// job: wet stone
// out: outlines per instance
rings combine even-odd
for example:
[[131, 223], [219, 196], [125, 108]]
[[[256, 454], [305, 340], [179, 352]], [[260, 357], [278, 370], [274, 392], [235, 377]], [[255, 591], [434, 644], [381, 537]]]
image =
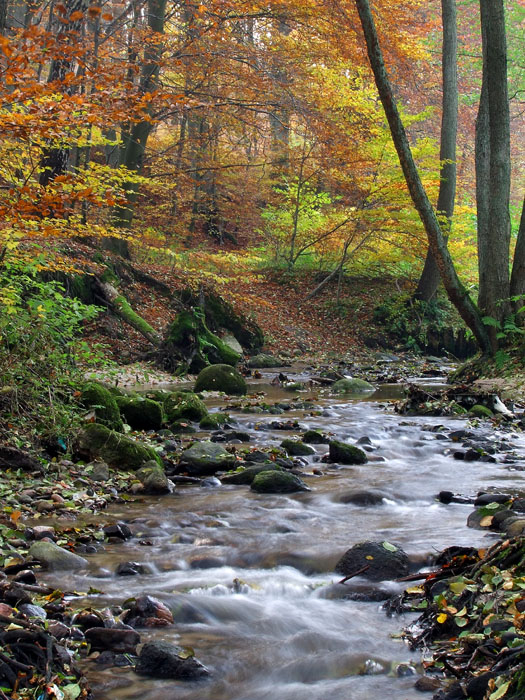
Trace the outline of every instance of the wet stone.
[[152, 573], [148, 566], [139, 562], [130, 562], [122, 562], [117, 566], [116, 573], [117, 576], [132, 576]]
[[138, 674], [150, 676], [157, 678], [168, 678], [186, 681], [191, 681], [203, 679], [209, 676], [209, 671], [195, 657], [190, 655], [182, 648], [166, 642], [148, 642], [143, 646], [135, 669]]
[[140, 635], [135, 630], [125, 629], [119, 629], [100, 627], [94, 627], [85, 631], [86, 641], [90, 643], [92, 648], [96, 650], [110, 650], [114, 652], [129, 653], [135, 653], [136, 645], [140, 643]]
[[109, 537], [118, 538], [122, 540], [126, 540], [132, 538], [132, 532], [128, 525], [124, 523], [116, 523], [105, 526], [103, 529], [105, 536], [109, 538]]
[[346, 552], [336, 565], [335, 571], [345, 576], [352, 576], [361, 571], [360, 575], [374, 581], [390, 580], [406, 576], [409, 570], [409, 561], [405, 552], [400, 548], [388, 542], [364, 542], [354, 546]]

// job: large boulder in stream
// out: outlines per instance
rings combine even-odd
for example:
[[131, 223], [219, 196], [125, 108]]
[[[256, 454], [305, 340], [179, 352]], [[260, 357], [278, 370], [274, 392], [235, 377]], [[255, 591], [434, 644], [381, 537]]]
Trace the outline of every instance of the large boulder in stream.
[[203, 441], [201, 442], [196, 442], [182, 453], [180, 462], [180, 466], [185, 467], [188, 472], [192, 475], [199, 476], [206, 476], [215, 474], [218, 471], [230, 470], [236, 463], [236, 458], [221, 445], [210, 441]]
[[147, 642], [141, 649], [135, 670], [138, 674], [150, 676], [156, 678], [166, 678], [185, 681], [193, 681], [203, 679], [209, 676], [209, 671], [193, 655], [190, 651], [170, 643], [159, 641]]
[[135, 471], [146, 463], [152, 460], [162, 466], [161, 459], [153, 448], [139, 443], [126, 436], [110, 430], [104, 426], [97, 423], [90, 423], [83, 428], [78, 437], [76, 448], [79, 455], [91, 459], [99, 458], [114, 468]]
[[273, 470], [264, 470], [255, 476], [251, 484], [251, 489], [259, 493], [289, 493], [310, 490], [304, 482], [297, 476], [288, 472]]
[[194, 389], [196, 392], [205, 391], [221, 391], [227, 394], [238, 395], [243, 395], [247, 393], [247, 385], [245, 380], [241, 374], [235, 368], [225, 364], [216, 364], [205, 368], [199, 374], [196, 381]]
[[333, 440], [329, 442], [329, 458], [330, 462], [338, 463], [348, 465], [356, 465], [368, 463], [368, 459], [366, 453], [358, 447], [339, 441]]
[[386, 541], [380, 542], [369, 541], [357, 544], [345, 552], [336, 565], [335, 571], [347, 578], [358, 574], [374, 581], [393, 580], [407, 575], [409, 571], [409, 562], [408, 557], [402, 549]]
[[116, 396], [115, 400], [122, 416], [127, 424], [134, 430], [158, 430], [162, 427], [163, 421], [163, 416], [162, 405], [157, 401], [137, 395], [133, 396]]

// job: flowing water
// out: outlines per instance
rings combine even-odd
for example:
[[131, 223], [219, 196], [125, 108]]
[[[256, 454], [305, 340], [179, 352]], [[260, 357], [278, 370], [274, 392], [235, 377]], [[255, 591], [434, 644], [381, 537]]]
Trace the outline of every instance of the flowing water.
[[[495, 536], [466, 528], [466, 519], [473, 506], [457, 504], [442, 505], [434, 498], [441, 489], [472, 495], [482, 488], [509, 490], [519, 485], [521, 473], [504, 464], [455, 461], [449, 453], [455, 449], [444, 433], [465, 427], [465, 419], [401, 417], [385, 410], [383, 400], [399, 389], [384, 387], [372, 397], [351, 400], [320, 396], [316, 402], [323, 414], [312, 416], [303, 411], [287, 412], [284, 416], [252, 415], [228, 411], [238, 419], [238, 428], [251, 432], [254, 446], [276, 446], [291, 433], [260, 429], [274, 420], [297, 418], [303, 426], [334, 432], [339, 439], [353, 442], [366, 435], [370, 440], [369, 464], [335, 469], [319, 461], [328, 448], [318, 445], [315, 456], [304, 458], [310, 492], [287, 495], [258, 495], [245, 486], [204, 487], [179, 484], [172, 495], [112, 507], [111, 517], [129, 522], [137, 537], [91, 556], [89, 572], [59, 578], [60, 587], [86, 591], [91, 585], [104, 593], [82, 601], [96, 607], [120, 605], [127, 597], [148, 593], [162, 600], [175, 612], [175, 625], [141, 632], [142, 640], [161, 639], [194, 648], [197, 658], [213, 672], [210, 680], [196, 684], [138, 678], [130, 669], [97, 670], [92, 664], [89, 673], [97, 700], [263, 700], [370, 700], [388, 695], [391, 700], [411, 700], [422, 696], [413, 688], [421, 659], [396, 634], [414, 617], [387, 618], [379, 602], [360, 602], [340, 599], [341, 586], [332, 586], [340, 577], [332, 569], [347, 548], [363, 540], [387, 540], [404, 548], [416, 568], [447, 545], [489, 545]], [[151, 573], [130, 577], [116, 577], [114, 572], [119, 561], [145, 561]], [[361, 506], [347, 502], [347, 494], [365, 490], [380, 491], [378, 505]], [[260, 386], [268, 392], [265, 400], [289, 400], [290, 395], [274, 387]], [[370, 584], [357, 577], [345, 585], [349, 591], [369, 590]], [[518, 452], [525, 453], [525, 438], [505, 435]], [[378, 585], [383, 590], [402, 591], [400, 583], [390, 582]], [[443, 431], [432, 432], [429, 428], [442, 424]], [[312, 466], [324, 472], [313, 476]]]

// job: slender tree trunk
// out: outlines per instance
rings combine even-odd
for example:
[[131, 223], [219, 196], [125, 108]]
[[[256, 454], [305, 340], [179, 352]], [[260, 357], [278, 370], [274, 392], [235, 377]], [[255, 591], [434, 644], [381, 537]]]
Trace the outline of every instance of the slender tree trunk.
[[[87, 8], [88, 0], [66, 0], [65, 4], [61, 5], [61, 14], [57, 17], [55, 26], [58, 43], [62, 42], [70, 47], [78, 37], [84, 18], [84, 14]], [[70, 149], [66, 147], [51, 147], [44, 149], [40, 164], [41, 171], [39, 178], [40, 183], [44, 188], [55, 178], [66, 171], [69, 158]], [[51, 62], [48, 78], [48, 83], [62, 83], [61, 88], [66, 94], [72, 94], [72, 88], [63, 84], [66, 76], [73, 68], [74, 62], [72, 58], [54, 58]]]
[[492, 353], [492, 346], [479, 312], [466, 290], [459, 280], [436, 215], [423, 186], [412, 155], [407, 136], [396, 105], [384, 62], [368, 0], [355, 0], [364, 34], [369, 58], [382, 104], [387, 118], [394, 143], [412, 200], [426, 230], [430, 246], [440, 271], [441, 277], [450, 300], [454, 305], [467, 325], [472, 331], [483, 353]]
[[[443, 92], [440, 149], [440, 183], [437, 207], [438, 213], [447, 219], [446, 229], [450, 230], [454, 208], [456, 189], [456, 146], [458, 115], [457, 52], [457, 23], [456, 0], [441, 0], [442, 10], [443, 39], [442, 50], [442, 88]], [[433, 298], [437, 291], [440, 280], [439, 268], [429, 247], [423, 271], [416, 290], [414, 297], [427, 302]]]
[[510, 293], [512, 297], [518, 296], [522, 298], [515, 302], [515, 308], [522, 308], [525, 304], [525, 215], [525, 198], [524, 200], [521, 216], [513, 262], [511, 280]]
[[483, 49], [483, 85], [486, 91], [489, 133], [485, 133], [487, 119], [484, 115], [480, 125], [479, 144], [483, 149], [483, 140], [488, 138], [488, 173], [484, 171], [480, 197], [488, 197], [487, 203], [482, 203], [482, 211], [487, 213], [487, 226], [478, 230], [479, 258], [479, 304], [482, 312], [500, 321], [509, 313], [510, 282], [509, 277], [510, 217], [509, 211], [510, 189], [510, 120], [507, 81], [507, 56], [504, 0], [480, 0]]
[[[140, 172], [143, 164], [143, 158], [148, 138], [154, 125], [149, 121], [141, 121], [131, 125], [125, 136], [120, 160], [120, 164], [132, 171]], [[139, 88], [142, 93], [153, 92], [157, 87], [162, 50], [162, 46], [156, 40], [147, 44], [145, 49]], [[138, 184], [129, 182], [124, 185], [126, 196], [126, 205], [115, 207], [113, 214], [113, 224], [118, 228], [129, 229], [133, 220], [134, 207], [138, 193]], [[148, 0], [148, 27], [157, 34], [163, 34], [164, 26], [167, 0]], [[121, 255], [129, 258], [128, 240], [115, 238], [106, 239], [106, 248]]]

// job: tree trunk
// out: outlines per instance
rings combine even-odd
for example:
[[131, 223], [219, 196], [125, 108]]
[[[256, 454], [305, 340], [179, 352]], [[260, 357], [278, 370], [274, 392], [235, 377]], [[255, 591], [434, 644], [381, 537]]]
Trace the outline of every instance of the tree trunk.
[[[479, 301], [482, 312], [501, 322], [510, 311], [509, 301], [510, 291], [509, 267], [510, 225], [509, 203], [510, 197], [510, 122], [507, 82], [507, 55], [504, 0], [480, 0], [483, 49], [483, 79], [488, 103], [489, 151], [489, 165], [488, 180], [482, 183], [481, 197], [488, 196], [487, 209], [487, 230], [481, 229], [479, 265], [480, 287]], [[488, 136], [482, 131], [479, 137], [480, 141]]]
[[514, 256], [510, 287], [510, 293], [511, 297], [522, 297], [514, 303], [515, 310], [525, 305], [525, 199], [524, 199]]
[[368, 0], [355, 0], [364, 34], [369, 58], [382, 104], [387, 118], [394, 143], [412, 200], [427, 233], [429, 244], [437, 263], [446, 290], [450, 300], [454, 305], [467, 325], [472, 331], [483, 353], [492, 353], [492, 347], [480, 314], [458, 277], [437, 218], [422, 183], [413, 158], [406, 133], [397, 108], [385, 66]]
[[[121, 151], [120, 164], [132, 171], [141, 172], [144, 154], [148, 138], [154, 125], [149, 121], [133, 123], [125, 134]], [[153, 92], [157, 87], [162, 49], [162, 45], [156, 41], [152, 41], [145, 46], [139, 89], [141, 93]], [[129, 182], [124, 185], [126, 196], [126, 205], [115, 207], [113, 214], [113, 225], [118, 228], [129, 229], [132, 222], [135, 202], [138, 195], [138, 184]], [[164, 26], [167, 0], [148, 0], [148, 27], [154, 32], [161, 35], [164, 31]], [[126, 239], [108, 238], [105, 243], [106, 248], [125, 257], [129, 258], [128, 244]]]
[[[437, 207], [438, 213], [447, 219], [447, 229], [450, 230], [454, 208], [456, 189], [456, 145], [458, 114], [457, 55], [457, 23], [456, 0], [441, 0], [442, 10], [443, 39], [442, 50], [442, 87], [443, 91], [440, 148], [440, 183]], [[432, 252], [429, 248], [421, 277], [414, 295], [416, 299], [428, 302], [435, 296], [440, 282], [440, 274]]]
[[[57, 34], [57, 40], [65, 44], [62, 54], [67, 55], [65, 49], [71, 46], [76, 41], [84, 20], [84, 14], [87, 8], [88, 0], [66, 0], [65, 4], [61, 5], [61, 16], [57, 17], [54, 28]], [[46, 187], [52, 180], [66, 171], [68, 163], [70, 149], [66, 147], [51, 147], [44, 149], [40, 163], [41, 172], [39, 178], [40, 185]], [[63, 83], [67, 74], [72, 70], [74, 63], [74, 58], [52, 58], [47, 83], [59, 82]], [[61, 89], [67, 94], [72, 94], [72, 88], [62, 84]]]

